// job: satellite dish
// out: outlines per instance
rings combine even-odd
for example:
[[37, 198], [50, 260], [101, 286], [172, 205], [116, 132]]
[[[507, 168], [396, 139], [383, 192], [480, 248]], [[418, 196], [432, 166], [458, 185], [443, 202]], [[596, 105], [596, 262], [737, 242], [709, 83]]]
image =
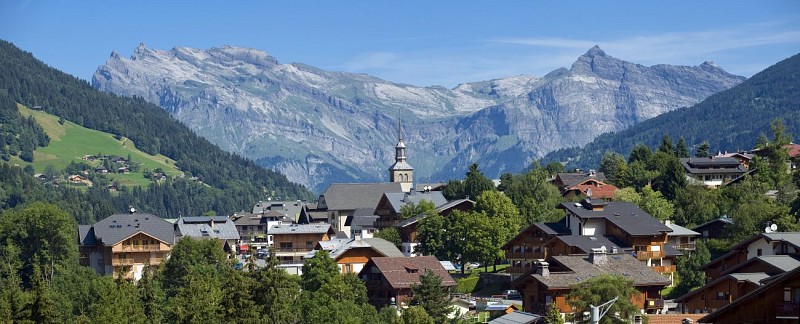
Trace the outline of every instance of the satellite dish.
[[778, 229], [778, 228], [777, 224], [774, 224], [774, 223], [770, 225], [770, 228], [772, 232], [776, 232]]
[[767, 233], [771, 233], [772, 231], [770, 226], [766, 226], [768, 227], [765, 227], [764, 232]]

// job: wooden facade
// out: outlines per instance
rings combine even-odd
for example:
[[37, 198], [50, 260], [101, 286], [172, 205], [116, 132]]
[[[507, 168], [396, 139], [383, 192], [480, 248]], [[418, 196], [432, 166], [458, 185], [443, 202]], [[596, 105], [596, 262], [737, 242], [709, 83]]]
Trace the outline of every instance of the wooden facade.
[[746, 294], [758, 288], [758, 284], [745, 280], [737, 280], [736, 278], [728, 276], [728, 277], [718, 279], [715, 283], [702, 287], [697, 290], [692, 292], [692, 295], [682, 300], [682, 311], [685, 313], [707, 313], [712, 312], [727, 305]]
[[320, 241], [329, 241], [331, 237], [332, 233], [298, 233], [296, 234], [274, 234], [273, 238], [275, 255], [279, 262], [284, 263], [302, 263], [302, 257], [315, 248]]
[[384, 256], [370, 247], [363, 247], [361, 248], [354, 248], [347, 251], [337, 258], [336, 261], [339, 267], [340, 273], [359, 273], [371, 258]]
[[[558, 309], [563, 313], [570, 313], [574, 312], [568, 301], [567, 295], [572, 291], [567, 288], [549, 289], [541, 283], [534, 281], [525, 286], [521, 293], [528, 298], [523, 303], [523, 311], [539, 314], [546, 314], [549, 308], [551, 303], [555, 302]], [[638, 293], [631, 296], [631, 300], [634, 306], [647, 313], [663, 308], [664, 304], [660, 291], [663, 287], [663, 284], [658, 286], [634, 286]]]
[[800, 319], [800, 276], [800, 267], [779, 276], [770, 282], [712, 313], [700, 319], [699, 323], [716, 323], [720, 324], [735, 323], [798, 323]]

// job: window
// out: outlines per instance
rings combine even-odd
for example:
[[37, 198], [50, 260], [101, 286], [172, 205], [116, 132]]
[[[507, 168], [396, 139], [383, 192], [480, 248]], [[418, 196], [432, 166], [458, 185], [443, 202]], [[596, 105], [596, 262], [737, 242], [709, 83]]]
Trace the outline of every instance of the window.
[[283, 249], [291, 249], [292, 247], [292, 242], [280, 242], [280, 248]]
[[791, 302], [791, 288], [787, 287], [785, 287], [784, 290], [784, 294], [783, 301], [786, 302]]
[[757, 249], [757, 256], [761, 256], [762, 254], [762, 249]]
[[344, 272], [347, 273], [351, 272], [351, 264], [345, 264], [344, 267]]
[[306, 248], [310, 250], [313, 249], [313, 242], [311, 241], [306, 241]]

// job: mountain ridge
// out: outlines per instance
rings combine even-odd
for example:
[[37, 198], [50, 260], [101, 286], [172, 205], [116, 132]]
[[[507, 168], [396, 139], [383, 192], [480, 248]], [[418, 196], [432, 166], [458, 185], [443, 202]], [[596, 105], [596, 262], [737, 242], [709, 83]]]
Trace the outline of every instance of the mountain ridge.
[[92, 83], [95, 88], [120, 95], [141, 97], [160, 106], [202, 136], [230, 151], [250, 158], [320, 192], [334, 179], [350, 182], [386, 181], [388, 167], [393, 159], [398, 113], [404, 122], [403, 136], [408, 146], [409, 162], [415, 167], [416, 181], [439, 181], [459, 177], [471, 163], [478, 161], [486, 174], [494, 178], [502, 172], [516, 172], [551, 150], [585, 144], [601, 133], [620, 130], [661, 113], [696, 103], [711, 94], [741, 82], [744, 78], [732, 75], [719, 68], [700, 65], [694, 67], [659, 65], [648, 67], [614, 58], [595, 46], [577, 59], [570, 69], [560, 68], [542, 77], [523, 75], [493, 80], [463, 83], [451, 89], [440, 87], [420, 87], [390, 82], [370, 75], [327, 71], [299, 63], [283, 64], [263, 51], [229, 46], [204, 50], [177, 47], [167, 51], [147, 49], [141, 44], [129, 59], [113, 53], [94, 75]]

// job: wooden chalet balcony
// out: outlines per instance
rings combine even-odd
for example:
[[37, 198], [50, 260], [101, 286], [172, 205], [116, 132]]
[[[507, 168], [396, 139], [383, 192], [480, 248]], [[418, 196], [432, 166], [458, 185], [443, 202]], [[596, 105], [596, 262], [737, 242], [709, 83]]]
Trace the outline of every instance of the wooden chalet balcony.
[[662, 299], [647, 299], [645, 305], [646, 309], [660, 309], [664, 307], [665, 301]]
[[543, 258], [543, 253], [536, 251], [506, 251], [506, 258], [514, 260], [528, 260], [539, 259]]
[[304, 252], [306, 253], [311, 251], [314, 249], [302, 248], [280, 248], [280, 247], [274, 249], [276, 253], [293, 253]]
[[800, 319], [800, 306], [797, 304], [789, 302], [784, 302], [777, 305], [776, 314], [776, 319]]
[[666, 252], [662, 251], [637, 251], [636, 254], [637, 259], [641, 261], [645, 261], [649, 259], [659, 259], [664, 257]]
[[120, 266], [131, 265], [135, 264], [134, 258], [112, 258], [112, 266]]
[[667, 273], [672, 273], [676, 272], [676, 265], [668, 265], [666, 266], [653, 266], [653, 269], [657, 272], [664, 274]]
[[[115, 252], [156, 252], [163, 251], [160, 249], [160, 245], [156, 244], [152, 245], [122, 245], [120, 249], [118, 250], [113, 251]], [[165, 249], [164, 251], [169, 251]]]
[[675, 248], [679, 250], [687, 250], [692, 251], [696, 249], [696, 246], [694, 242], [690, 243], [683, 243], [671, 245]]
[[152, 265], [156, 265], [161, 264], [164, 260], [164, 258], [150, 258], [149, 260], [149, 264]]

